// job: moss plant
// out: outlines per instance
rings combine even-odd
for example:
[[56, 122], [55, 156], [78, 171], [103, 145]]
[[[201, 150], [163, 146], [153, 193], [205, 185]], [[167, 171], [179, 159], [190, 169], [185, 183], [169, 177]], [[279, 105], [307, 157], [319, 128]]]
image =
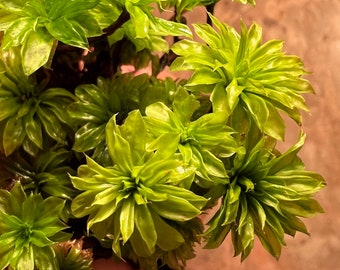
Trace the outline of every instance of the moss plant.
[[[199, 243], [207, 248], [218, 248], [230, 233], [235, 252], [243, 261], [251, 253], [256, 236], [270, 254], [279, 259], [285, 236], [309, 232], [300, 217], [308, 218], [324, 211], [313, 196], [326, 185], [320, 174], [306, 170], [298, 155], [306, 136], [301, 129], [297, 142], [282, 154], [275, 145], [286, 137], [284, 114], [302, 126], [301, 110], [309, 111], [302, 94], [313, 93], [313, 88], [304, 77], [307, 73], [302, 62], [297, 56], [284, 54], [282, 40], [262, 41], [262, 28], [256, 23], [249, 26], [242, 22], [240, 33], [214, 16], [215, 0], [56, 0], [0, 0], [0, 265], [0, 269], [36, 270], [53, 269], [91, 269], [93, 259], [108, 257], [133, 263], [143, 270], [165, 268], [184, 269], [186, 261], [195, 256], [194, 246]], [[199, 5], [207, 9], [207, 23], [186, 25], [185, 15]], [[189, 71], [191, 75], [184, 81], [158, 76], [167, 65], [171, 71]], [[200, 216], [210, 211], [212, 218], [204, 225]], [[237, 0], [243, 4], [255, 5], [255, 1]], [[170, 20], [156, 14], [172, 13]]]

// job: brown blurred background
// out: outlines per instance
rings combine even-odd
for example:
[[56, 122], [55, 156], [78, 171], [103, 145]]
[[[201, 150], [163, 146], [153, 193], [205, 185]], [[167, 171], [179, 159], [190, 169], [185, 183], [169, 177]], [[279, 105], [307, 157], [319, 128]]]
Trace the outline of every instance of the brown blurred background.
[[[300, 152], [300, 156], [305, 163], [307, 169], [318, 172], [326, 179], [328, 186], [316, 195], [324, 208], [325, 213], [305, 221], [312, 236], [297, 234], [295, 238], [287, 237], [287, 247], [283, 248], [281, 257], [278, 262], [274, 259], [257, 242], [251, 255], [241, 264], [239, 257], [233, 258], [233, 251], [230, 237], [218, 250], [198, 250], [196, 258], [188, 262], [187, 270], [204, 270], [208, 269], [221, 270], [229, 269], [234, 270], [321, 270], [335, 270], [340, 269], [340, 217], [340, 181], [338, 177], [340, 173], [340, 149], [339, 145], [340, 123], [340, 115], [338, 111], [340, 107], [340, 56], [340, 0], [256, 0], [257, 4], [255, 8], [249, 5], [245, 6], [226, 0], [221, 0], [215, 11], [215, 15], [225, 22], [239, 29], [240, 18], [248, 25], [255, 21], [263, 27], [263, 40], [276, 39], [284, 40], [286, 53], [300, 56], [305, 64], [306, 69], [313, 73], [305, 78], [310, 80], [317, 94], [304, 96], [310, 109], [310, 114], [304, 114], [304, 121], [303, 128], [307, 135], [307, 139], [303, 148]], [[293, 123], [287, 123], [286, 145], [292, 145], [297, 140], [297, 129]], [[199, 21], [204, 15], [199, 11], [190, 19]]]

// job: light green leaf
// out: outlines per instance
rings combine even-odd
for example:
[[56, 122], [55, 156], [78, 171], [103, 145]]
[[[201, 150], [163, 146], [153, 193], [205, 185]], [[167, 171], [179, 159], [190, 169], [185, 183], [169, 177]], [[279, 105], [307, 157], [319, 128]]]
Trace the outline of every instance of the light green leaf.
[[273, 175], [281, 170], [285, 168], [292, 167], [293, 169], [295, 165], [300, 165], [301, 163], [300, 159], [297, 156], [297, 154], [300, 150], [304, 144], [306, 138], [306, 134], [305, 133], [301, 133], [299, 137], [299, 139], [297, 143], [290, 148], [284, 153], [271, 161], [271, 162], [267, 164], [270, 169], [268, 173], [269, 175]]
[[212, 101], [213, 112], [218, 113], [224, 113], [227, 118], [230, 114], [229, 104], [228, 95], [225, 88], [224, 83], [219, 83], [215, 85], [215, 86], [210, 97], [211, 103]]
[[159, 121], [160, 122], [164, 122], [164, 127], [169, 126], [169, 128], [167, 129], [171, 130], [171, 125], [175, 123], [176, 123], [174, 114], [164, 103], [160, 102], [157, 102], [150, 105], [146, 108], [146, 115], [151, 118]]
[[18, 265], [14, 266], [19, 270], [34, 270], [34, 264], [35, 266], [34, 260], [34, 256], [33, 251], [30, 247], [28, 248], [24, 248], [24, 249], [19, 258], [17, 258], [16, 263]]
[[192, 37], [192, 34], [189, 27], [186, 25], [182, 23], [172, 22], [174, 21], [166, 20], [161, 18], [153, 17], [154, 21], [152, 22], [155, 23], [151, 26], [157, 35], [165, 36], [169, 35], [174, 36], [179, 36]]
[[190, 121], [193, 114], [199, 107], [199, 102], [194, 96], [189, 94], [184, 88], [181, 87], [180, 86], [174, 95], [174, 98], [172, 106], [174, 112], [183, 124], [186, 125]]
[[179, 146], [179, 145], [181, 134], [177, 133], [164, 133], [159, 136], [147, 146], [147, 151], [156, 151], [157, 149], [157, 154], [158, 154], [165, 158], [171, 157], [176, 151]]
[[1, 44], [3, 49], [7, 49], [13, 47], [15, 47], [21, 44], [30, 35], [32, 31], [32, 27], [34, 23], [34, 20], [30, 18], [24, 17], [22, 17], [17, 19], [10, 25], [8, 29], [6, 29], [6, 33], [3, 38]]
[[150, 21], [147, 15], [141, 8], [136, 5], [133, 4], [129, 1], [125, 3], [125, 6], [130, 15], [135, 28], [135, 37], [138, 38], [145, 38], [149, 35], [148, 34], [150, 23]]
[[93, 205], [102, 205], [113, 204], [114, 202], [114, 201], [118, 195], [118, 194], [120, 187], [121, 186], [110, 186], [108, 185], [105, 190], [99, 191], [95, 197], [95, 199], [92, 204]]
[[94, 201], [96, 194], [96, 192], [91, 190], [88, 190], [80, 194], [72, 200], [71, 208], [72, 214], [76, 217], [83, 217], [89, 214], [91, 210], [91, 206], [93, 201]]
[[260, 204], [258, 200], [252, 196], [249, 196], [248, 201], [249, 199], [249, 210], [252, 211], [253, 209], [254, 213], [252, 214], [257, 216], [261, 226], [261, 229], [263, 229], [265, 225], [266, 219], [266, 214], [264, 209], [261, 204]]
[[269, 116], [269, 112], [265, 101], [261, 98], [256, 95], [254, 95], [246, 93], [241, 93], [241, 98], [244, 105], [249, 111], [251, 116], [254, 120], [256, 124], [261, 130], [265, 132], [264, 127], [264, 126], [267, 121]]
[[47, 33], [43, 28], [39, 28], [34, 31], [31, 31], [27, 38], [25, 40], [22, 47], [21, 51], [23, 68], [26, 75], [30, 75], [38, 69], [46, 64], [49, 60], [53, 45], [54, 41], [53, 37]]
[[[73, 186], [80, 190], [93, 190], [99, 192], [104, 189], [109, 188], [112, 186], [111, 184], [107, 183], [107, 179], [106, 178], [101, 181], [98, 180], [98, 176], [96, 179], [95, 177], [91, 178], [84, 177], [80, 177], [70, 176]], [[78, 170], [78, 175], [79, 173], [79, 168]]]
[[130, 238], [134, 231], [135, 225], [135, 208], [136, 210], [134, 199], [130, 197], [122, 203], [120, 214], [120, 224], [122, 239], [123, 237], [123, 242], [126, 243]]
[[165, 201], [168, 197], [169, 196], [165, 193], [161, 192], [156, 192], [158, 191], [141, 184], [140, 183], [140, 187], [137, 188], [138, 192], [139, 193], [135, 192], [134, 195], [138, 194], [143, 198], [139, 203], [136, 199], [137, 204], [145, 204], [149, 201], [153, 201], [151, 202], [158, 201]]
[[[150, 206], [157, 214], [163, 217], [171, 220], [180, 221], [186, 221], [198, 216], [201, 212], [200, 209], [197, 208], [185, 199], [169, 195], [168, 199], [167, 201], [155, 202], [151, 205]], [[171, 208], [168, 206], [171, 205]]]
[[[98, 211], [91, 214], [87, 223], [87, 230], [88, 230], [94, 225], [97, 223], [102, 223], [106, 221], [114, 214], [117, 209], [115, 205], [108, 203], [107, 204], [101, 205]], [[105, 232], [100, 232], [104, 234], [104, 238], [105, 236]]]
[[151, 187], [155, 184], [162, 182], [165, 182], [170, 175], [170, 172], [177, 169], [181, 164], [178, 160], [169, 158], [167, 159], [162, 158], [164, 157], [159, 157], [161, 158], [157, 160], [156, 158], [152, 159], [145, 163], [139, 174], [139, 178], [140, 176], [142, 180], [143, 178], [143, 183], [148, 186]]
[[116, 123], [115, 116], [113, 116], [109, 121], [106, 127], [106, 141], [108, 148], [109, 153], [112, 160], [123, 172], [130, 173], [132, 170], [133, 165], [132, 161], [130, 143], [129, 145], [128, 141], [121, 136], [119, 128]]
[[228, 111], [230, 115], [239, 102], [239, 98], [243, 91], [244, 91], [244, 87], [243, 86], [239, 86], [237, 80], [234, 78], [232, 81], [226, 88], [228, 104]]
[[108, 0], [101, 0], [95, 7], [89, 10], [90, 9], [88, 9], [91, 14], [90, 16], [94, 18], [97, 22], [101, 29], [104, 29], [116, 21], [121, 13], [121, 8], [118, 3], [113, 3], [112, 1]]
[[143, 205], [137, 205], [135, 209], [135, 221], [136, 227], [138, 230], [142, 238], [148, 247], [150, 251], [154, 249], [158, 238], [157, 233], [153, 219], [153, 218], [146, 204], [141, 204]]
[[[197, 165], [198, 172], [203, 172], [201, 173], [206, 174], [222, 178], [227, 178], [227, 174], [223, 162], [217, 157], [209, 151], [204, 149], [199, 149], [195, 147], [192, 147], [193, 155], [193, 162], [194, 160], [196, 167]], [[207, 175], [204, 176], [207, 177]]]
[[64, 16], [68, 16], [72, 15], [76, 16], [79, 12], [89, 10], [95, 7], [100, 1], [98, 0], [61, 0], [57, 1], [54, 1], [49, 8], [48, 18], [55, 19]]
[[222, 226], [224, 226], [230, 224], [235, 221], [237, 216], [238, 210], [240, 206], [240, 200], [241, 190], [240, 186], [234, 184], [236, 183], [234, 181], [228, 190], [226, 194], [224, 201], [225, 209], [225, 219], [222, 224]]
[[209, 45], [209, 47], [216, 48], [218, 48], [222, 46], [221, 41], [215, 30], [208, 24], [193, 24], [194, 30], [197, 35]]
[[14, 22], [18, 19], [19, 16], [17, 14], [13, 13], [10, 12], [6, 10], [1, 8], [0, 11], [0, 31], [4, 31], [10, 27], [13, 23]]
[[46, 24], [45, 25], [48, 31], [53, 37], [66, 44], [77, 47], [87, 50], [89, 45], [87, 40], [85, 31], [81, 25], [75, 20], [71, 19], [67, 19], [67, 17], [61, 17]]
[[97, 163], [92, 159], [88, 156], [86, 156], [86, 162], [89, 169], [94, 172], [100, 175], [101, 175], [106, 178], [110, 178], [115, 177], [117, 176], [111, 168], [106, 168]]
[[147, 132], [146, 134], [146, 129], [143, 118], [138, 110], [130, 112], [128, 116], [125, 120], [124, 125], [121, 126], [121, 134], [128, 142], [133, 148], [131, 153], [134, 164], [137, 164], [142, 158], [145, 152], [146, 142]]
[[45, 234], [42, 232], [38, 230], [33, 230], [30, 239], [31, 243], [36, 246], [41, 247], [45, 247], [54, 244], [54, 242], [47, 238]]
[[37, 269], [42, 269], [51, 270], [58, 269], [57, 263], [55, 257], [55, 253], [52, 247], [46, 247], [43, 249], [37, 248], [34, 246], [31, 248], [33, 249], [35, 265]]
[[305, 199], [301, 199], [297, 201], [284, 201], [280, 202], [280, 208], [282, 209], [283, 213], [288, 213], [291, 215], [293, 215], [308, 218], [312, 217], [319, 213], [323, 213], [324, 211], [322, 207], [319, 203], [319, 202], [314, 199], [308, 198]]
[[226, 79], [220, 76], [221, 75], [214, 71], [213, 71], [209, 68], [202, 68], [198, 70], [191, 76], [191, 77], [187, 84], [186, 83], [187, 86], [204, 85], [216, 84], [218, 83], [225, 82]]

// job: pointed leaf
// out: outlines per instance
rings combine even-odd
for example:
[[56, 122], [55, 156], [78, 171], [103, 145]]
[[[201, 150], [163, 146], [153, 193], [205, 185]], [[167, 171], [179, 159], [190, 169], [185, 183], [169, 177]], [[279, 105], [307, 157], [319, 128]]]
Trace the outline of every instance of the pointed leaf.
[[133, 165], [132, 161], [130, 144], [120, 134], [119, 128], [116, 123], [116, 118], [114, 115], [109, 121], [106, 127], [106, 141], [111, 159], [116, 165], [120, 167], [123, 172], [130, 173], [132, 170]]
[[134, 232], [135, 224], [135, 211], [136, 207], [135, 206], [134, 200], [133, 198], [129, 198], [123, 202], [122, 205], [120, 213], [120, 223], [121, 233], [123, 240], [124, 243], [126, 243]]

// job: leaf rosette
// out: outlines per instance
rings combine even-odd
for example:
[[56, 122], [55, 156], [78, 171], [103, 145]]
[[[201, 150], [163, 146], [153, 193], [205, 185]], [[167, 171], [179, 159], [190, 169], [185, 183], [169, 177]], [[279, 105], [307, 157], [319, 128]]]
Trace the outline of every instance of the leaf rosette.
[[2, 270], [9, 266], [12, 269], [23, 269], [27, 270], [40, 269], [59, 269], [53, 248], [53, 244], [68, 240], [70, 236], [62, 231], [68, 227], [60, 218], [64, 205], [64, 200], [54, 197], [43, 199], [40, 194], [31, 194], [27, 196], [18, 181], [10, 191], [0, 190], [0, 269]]
[[75, 187], [83, 192], [74, 199], [71, 206], [73, 214], [77, 217], [89, 216], [87, 223], [87, 229], [92, 231], [98, 239], [108, 238], [112, 240], [112, 249], [118, 256], [122, 256], [121, 251], [122, 246], [129, 244], [134, 252], [139, 257], [147, 257], [153, 255], [158, 248], [166, 252], [178, 248], [184, 241], [184, 237], [175, 227], [170, 225], [168, 220], [179, 224], [191, 220], [199, 215], [207, 200], [201, 196], [197, 195], [181, 186], [182, 182], [193, 174], [193, 169], [186, 167], [180, 157], [173, 152], [159, 150], [147, 151], [148, 137], [143, 118], [138, 111], [132, 111], [121, 126], [117, 125], [115, 116], [111, 118], [106, 128], [106, 138], [108, 150], [113, 163], [111, 167], [103, 167], [89, 157], [86, 158], [87, 163], [79, 167], [77, 177], [71, 177], [72, 182]]
[[221, 182], [227, 181], [227, 173], [221, 158], [230, 156], [234, 154], [238, 145], [232, 136], [234, 132], [231, 128], [226, 125], [226, 120], [224, 114], [220, 113], [211, 113], [205, 114], [197, 119], [192, 119], [194, 112], [201, 106], [194, 96], [189, 94], [187, 91], [180, 87], [175, 94], [171, 109], [163, 103], [159, 102], [154, 103], [147, 107], [145, 120], [148, 130], [156, 139], [149, 147], [150, 150], [154, 147], [159, 147], [179, 152], [186, 163], [191, 165], [196, 168], [196, 174], [203, 180], [197, 182], [202, 186], [204, 179], [214, 185], [216, 181]]
[[74, 99], [74, 95], [68, 91], [62, 88], [56, 88], [42, 89], [38, 86], [34, 76], [27, 77], [23, 72], [21, 65], [21, 60], [17, 49], [13, 49], [2, 53], [0, 57], [0, 63], [4, 66], [4, 70], [0, 75], [0, 125], [3, 132], [0, 136], [3, 150], [6, 156], [8, 156], [21, 146], [27, 152], [32, 155], [36, 155], [39, 149], [43, 149], [46, 134], [50, 138], [63, 145], [67, 144], [66, 140], [67, 132], [67, 126], [72, 126], [72, 122], [67, 112], [66, 108]]
[[106, 141], [105, 128], [110, 119], [114, 114], [118, 114], [116, 118], [118, 122], [123, 122], [130, 111], [137, 109], [144, 113], [146, 106], [156, 101], [161, 101], [168, 103], [171, 94], [177, 86], [169, 80], [162, 82], [156, 80], [152, 81], [147, 74], [143, 74], [135, 76], [129, 72], [124, 74], [117, 74], [111, 79], [98, 78], [97, 85], [91, 84], [81, 85], [76, 88], [75, 93], [77, 100], [69, 105], [67, 110], [71, 117], [77, 121], [81, 125], [75, 133], [75, 141], [72, 149], [78, 152], [85, 152], [94, 159], [106, 163], [109, 158], [106, 145]]
[[231, 232], [235, 252], [235, 256], [241, 254], [241, 260], [245, 259], [253, 248], [255, 235], [257, 236], [264, 247], [271, 255], [278, 259], [280, 257], [282, 245], [285, 245], [284, 234], [295, 236], [296, 232], [309, 233], [300, 217], [307, 218], [323, 212], [322, 206], [312, 197], [325, 186], [325, 181], [320, 175], [314, 172], [305, 170], [304, 165], [297, 155], [304, 143], [305, 135], [301, 134], [299, 141], [282, 155], [275, 148], [275, 141], [269, 137], [264, 137], [255, 131], [250, 133], [252, 138], [246, 139], [244, 149], [226, 162], [226, 167], [230, 168], [230, 183], [226, 187], [221, 206], [208, 224], [209, 228], [205, 233], [207, 240], [206, 248], [214, 248], [220, 245], [227, 235]]
[[306, 74], [301, 60], [297, 56], [287, 55], [282, 51], [283, 41], [272, 40], [262, 44], [262, 28], [255, 23], [248, 28], [242, 22], [240, 35], [235, 29], [221, 22], [215, 17], [209, 14], [215, 28], [207, 24], [194, 24], [195, 33], [206, 43], [189, 40], [182, 40], [174, 44], [171, 49], [178, 56], [172, 64], [172, 70], [192, 70], [193, 74], [186, 85], [192, 92], [203, 92], [211, 94], [211, 100], [215, 112], [223, 112], [227, 115], [232, 115], [235, 108], [239, 107], [247, 113], [264, 133], [278, 140], [283, 140], [285, 131], [285, 124], [279, 112], [283, 112], [301, 125], [301, 115], [299, 110], [308, 110], [304, 100], [301, 94], [314, 92], [309, 82], [300, 76]]
[[38, 152], [36, 157], [32, 158], [32, 156], [26, 154], [25, 152], [19, 151], [14, 152], [10, 157], [4, 158], [0, 157], [0, 161], [3, 165], [3, 170], [0, 171], [0, 176], [1, 186], [7, 186], [3, 184], [10, 179], [20, 182], [26, 193], [31, 192], [38, 193], [38, 192], [44, 196], [53, 196], [65, 199], [71, 200], [77, 193], [70, 180], [69, 175], [75, 175], [75, 171], [70, 166], [73, 156], [71, 152], [56, 146], [52, 146]]

